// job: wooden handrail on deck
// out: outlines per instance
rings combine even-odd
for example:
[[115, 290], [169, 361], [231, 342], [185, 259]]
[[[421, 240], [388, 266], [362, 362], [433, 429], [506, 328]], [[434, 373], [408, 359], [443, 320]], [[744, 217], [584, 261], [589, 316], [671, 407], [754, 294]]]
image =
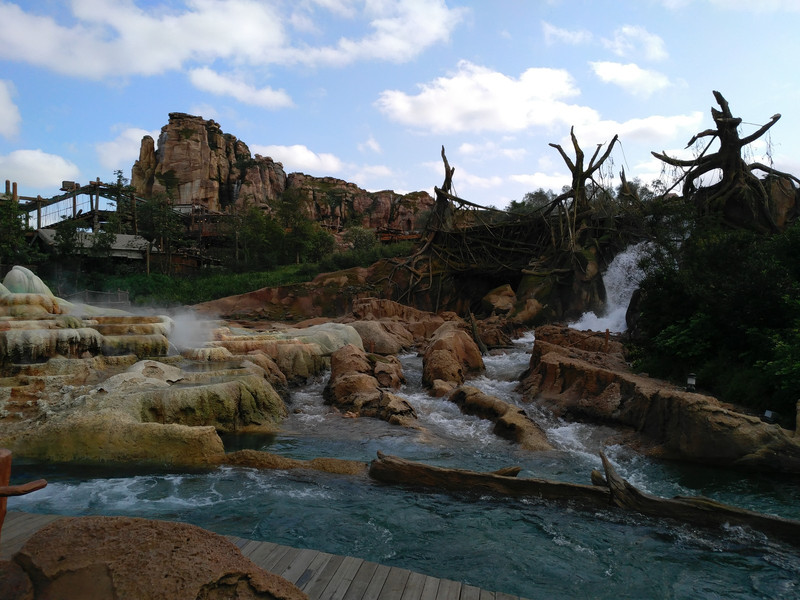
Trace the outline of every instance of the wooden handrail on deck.
[[43, 488], [47, 485], [47, 481], [43, 479], [36, 480], [31, 482], [15, 485], [9, 485], [10, 481], [12, 454], [9, 449], [0, 448], [0, 537], [2, 532], [2, 527], [7, 511], [7, 497], [14, 496], [24, 495]]

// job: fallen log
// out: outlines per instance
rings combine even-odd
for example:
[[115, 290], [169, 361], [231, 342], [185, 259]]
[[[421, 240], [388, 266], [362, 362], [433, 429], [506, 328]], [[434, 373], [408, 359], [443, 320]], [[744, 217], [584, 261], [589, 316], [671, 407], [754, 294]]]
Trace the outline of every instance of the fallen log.
[[600, 453], [606, 476], [598, 471], [592, 471], [591, 478], [594, 485], [586, 485], [535, 478], [517, 478], [520, 467], [509, 467], [493, 472], [481, 472], [432, 466], [384, 454], [379, 451], [376, 459], [370, 463], [368, 473], [371, 478], [386, 483], [428, 487], [448, 491], [491, 493], [516, 497], [533, 497], [546, 500], [567, 501], [584, 508], [608, 508], [613, 506], [652, 517], [663, 518], [708, 528], [721, 528], [725, 526], [744, 526], [795, 546], [800, 546], [800, 521], [761, 513], [724, 504], [702, 496], [663, 498], [643, 492], [618, 475], [604, 454]]
[[605, 487], [553, 481], [535, 478], [516, 478], [519, 468], [513, 467], [493, 472], [481, 472], [432, 466], [384, 454], [379, 451], [376, 459], [370, 463], [368, 474], [373, 479], [387, 483], [432, 487], [440, 490], [486, 492], [495, 493], [509, 496], [534, 497], [548, 500], [571, 501], [585, 507], [608, 507], [611, 502], [609, 489]]
[[671, 499], [663, 498], [643, 492], [618, 475], [606, 456], [600, 452], [605, 472], [605, 479], [610, 491], [610, 496], [614, 504], [621, 508], [635, 511], [648, 516], [671, 519], [705, 527], [742, 526], [762, 532], [769, 536], [800, 547], [800, 521], [765, 514], [724, 504], [702, 496], [689, 497], [677, 496]]

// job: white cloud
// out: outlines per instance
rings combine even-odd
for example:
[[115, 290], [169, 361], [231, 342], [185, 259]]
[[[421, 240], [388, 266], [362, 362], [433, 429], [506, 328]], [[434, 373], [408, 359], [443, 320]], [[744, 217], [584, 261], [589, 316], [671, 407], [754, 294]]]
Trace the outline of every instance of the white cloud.
[[527, 153], [526, 149], [522, 148], [509, 148], [503, 147], [498, 143], [489, 141], [479, 144], [475, 144], [467, 142], [463, 143], [457, 148], [460, 155], [478, 160], [489, 160], [497, 158], [503, 158], [513, 160], [521, 160]]
[[0, 156], [0, 172], [4, 173], [7, 178], [18, 183], [20, 195], [27, 195], [26, 188], [33, 188], [39, 190], [45, 189], [60, 188], [62, 181], [69, 180], [77, 180], [80, 174], [79, 168], [73, 163], [57, 155], [50, 154], [37, 149], [35, 150], [16, 150], [5, 156]]
[[358, 149], [362, 152], [372, 152], [378, 154], [382, 154], [382, 149], [380, 145], [376, 139], [371, 135], [366, 141], [358, 145]]
[[666, 76], [656, 71], [644, 69], [633, 63], [623, 64], [615, 62], [599, 61], [589, 63], [594, 72], [603, 82], [615, 84], [635, 96], [648, 97], [654, 93], [670, 86], [670, 81]]
[[268, 87], [258, 89], [238, 79], [220, 74], [208, 68], [204, 67], [190, 70], [189, 75], [191, 83], [198, 89], [218, 95], [230, 96], [243, 103], [269, 109], [284, 108], [294, 106], [291, 97], [283, 90], [274, 90]]
[[[64, 25], [65, 19], [26, 12], [16, 4], [0, 2], [0, 22], [15, 25], [5, 28], [0, 58], [37, 65], [67, 75], [98, 79], [110, 76], [151, 75], [184, 68], [188, 62], [229, 60], [238, 65], [256, 66], [274, 64], [348, 64], [357, 60], [385, 60], [399, 62], [410, 60], [432, 45], [446, 41], [467, 12], [465, 8], [449, 9], [442, 0], [367, 1], [362, 9], [357, 3], [343, 1], [313, 2], [308, 10], [325, 11], [321, 14], [301, 15], [293, 5], [255, 0], [185, 0], [185, 9], [141, 8], [132, 1], [74, 0], [71, 4], [72, 23]], [[298, 35], [326, 26], [330, 13], [357, 19], [357, 24], [367, 28], [367, 33], [359, 38], [341, 38], [335, 46], [313, 46], [300, 39], [291, 39], [286, 26], [293, 26]]]
[[12, 81], [0, 80], [0, 135], [8, 139], [15, 137], [19, 132], [19, 126], [21, 122], [21, 116], [18, 108], [12, 99], [15, 94], [15, 89]]
[[289, 146], [275, 145], [253, 145], [250, 150], [263, 156], [271, 157], [276, 161], [282, 163], [286, 172], [293, 172], [297, 171], [320, 176], [326, 176], [341, 172], [344, 167], [342, 161], [333, 154], [325, 153], [315, 153], [304, 145], [293, 145]]
[[559, 28], [549, 23], [542, 21], [542, 29], [546, 44], [551, 45], [555, 43], [563, 43], [571, 45], [578, 45], [590, 42], [593, 38], [592, 33], [585, 30], [578, 30], [576, 31]]
[[563, 69], [529, 68], [517, 79], [465, 61], [460, 61], [456, 72], [448, 77], [440, 77], [429, 83], [420, 85], [420, 91], [416, 96], [397, 90], [388, 90], [381, 93], [376, 103], [377, 107], [392, 120], [420, 129], [435, 133], [495, 131], [521, 131], [535, 126], [550, 127], [596, 121], [599, 117], [593, 109], [567, 103], [562, 100], [578, 95], [579, 91], [569, 73]]
[[[749, 0], [706, 0], [719, 8], [757, 13], [774, 12], [800, 12], [800, 4], [795, 0], [760, 0], [756, 2]], [[689, 5], [698, 0], [661, 0], [662, 5], [670, 9], [678, 9]]]
[[364, 16], [368, 18], [371, 33], [359, 39], [341, 38], [335, 46], [288, 48], [285, 53], [286, 60], [308, 64], [346, 65], [358, 60], [385, 60], [393, 62], [405, 62], [417, 56], [428, 47], [448, 40], [452, 31], [466, 16], [468, 8], [448, 8], [443, 0], [402, 0], [398, 1], [370, 0], [365, 3]]
[[531, 174], [519, 174], [511, 175], [510, 178], [514, 182], [526, 185], [531, 191], [541, 188], [547, 190], [552, 190], [559, 193], [564, 185], [571, 185], [571, 178], [569, 174], [536, 172]]
[[91, 78], [100, 78], [105, 76], [150, 75], [181, 68], [185, 61], [224, 58], [258, 65], [287, 43], [280, 17], [269, 4], [252, 0], [187, 0], [187, 10], [180, 12], [163, 9], [146, 11], [132, 2], [107, 2], [99, 0], [74, 0], [71, 5], [76, 24], [65, 26], [52, 17], [27, 13], [14, 4], [0, 3], [0, 22], [16, 24], [4, 31], [4, 43], [0, 48], [0, 57], [35, 64], [69, 75]]
[[390, 167], [383, 165], [363, 165], [349, 169], [347, 180], [355, 183], [359, 186], [370, 191], [376, 191], [386, 189], [390, 189], [391, 186], [386, 183], [395, 178], [395, 173]]
[[138, 128], [128, 128], [123, 130], [113, 140], [96, 144], [98, 159], [101, 165], [110, 171], [117, 170], [125, 171], [138, 159], [141, 146], [141, 141], [144, 136], [149, 135], [157, 141], [160, 134], [160, 130], [150, 131]]
[[760, 0], [756, 3], [751, 0], [710, 0], [715, 5], [724, 8], [754, 12], [778, 12], [782, 11], [791, 12], [800, 12], [800, 4], [795, 0]]
[[[495, 175], [487, 176], [478, 175], [464, 168], [460, 165], [455, 165], [456, 169], [453, 178], [453, 193], [463, 198], [472, 198], [476, 195], [471, 190], [479, 189], [483, 190], [502, 187], [504, 181], [503, 177]], [[434, 161], [426, 161], [422, 165], [426, 170], [443, 178], [444, 174], [443, 163]]]
[[[584, 150], [598, 144], [604, 144], [610, 142], [614, 135], [618, 135], [623, 144], [640, 144], [655, 150], [665, 144], [672, 144], [676, 141], [685, 143], [698, 129], [702, 124], [704, 117], [702, 112], [698, 111], [689, 114], [669, 116], [655, 115], [642, 118], [636, 118], [621, 122], [610, 120], [599, 120], [593, 123], [587, 123], [575, 129], [575, 134]], [[571, 142], [567, 133], [560, 143], [564, 148], [571, 147]]]
[[644, 28], [639, 26], [626, 25], [615, 30], [613, 39], [603, 39], [603, 44], [618, 56], [625, 57], [633, 56], [655, 61], [667, 59], [668, 55], [663, 39], [657, 35], [650, 33]]

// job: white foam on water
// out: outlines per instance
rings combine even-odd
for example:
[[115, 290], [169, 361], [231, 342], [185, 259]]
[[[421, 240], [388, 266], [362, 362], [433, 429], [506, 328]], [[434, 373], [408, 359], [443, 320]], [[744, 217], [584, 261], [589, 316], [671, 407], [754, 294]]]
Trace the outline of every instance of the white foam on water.
[[608, 330], [621, 333], [627, 331], [626, 314], [629, 303], [643, 276], [639, 263], [648, 248], [647, 242], [641, 242], [629, 247], [614, 258], [603, 275], [603, 282], [606, 289], [606, 310], [599, 315], [589, 311], [576, 321], [568, 324], [572, 329], [600, 331]]

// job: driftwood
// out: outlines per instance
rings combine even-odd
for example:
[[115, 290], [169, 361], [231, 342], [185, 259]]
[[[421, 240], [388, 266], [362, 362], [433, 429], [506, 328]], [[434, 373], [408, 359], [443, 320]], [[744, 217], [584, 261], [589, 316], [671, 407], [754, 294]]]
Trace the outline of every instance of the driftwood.
[[470, 491], [495, 493], [510, 496], [527, 497], [536, 497], [548, 500], [573, 501], [587, 507], [607, 506], [611, 503], [609, 488], [588, 485], [567, 483], [533, 478], [518, 478], [514, 475], [521, 470], [517, 467], [512, 467], [495, 472], [481, 472], [437, 467], [411, 461], [378, 452], [378, 457], [370, 463], [369, 477], [387, 483], [425, 486], [451, 491]]
[[411, 461], [378, 452], [378, 458], [372, 461], [369, 468], [369, 476], [381, 482], [428, 487], [450, 491], [470, 491], [518, 497], [535, 497], [547, 500], [568, 501], [584, 508], [606, 508], [613, 506], [657, 518], [666, 518], [703, 527], [744, 526], [800, 547], [800, 521], [773, 516], [731, 506], [703, 497], [678, 497], [667, 499], [642, 492], [618, 475], [604, 454], [600, 453], [605, 472], [593, 471], [591, 475], [592, 485], [577, 484], [534, 478], [516, 478], [521, 468], [511, 467], [492, 472], [482, 472], [437, 467]]
[[724, 504], [702, 496], [692, 497], [677, 496], [671, 499], [662, 498], [642, 492], [617, 474], [605, 455], [600, 453], [606, 475], [606, 481], [609, 486], [613, 503], [618, 507], [635, 511], [648, 516], [668, 518], [705, 527], [740, 526], [748, 527], [797, 546], [800, 545], [800, 521], [760, 513]]

